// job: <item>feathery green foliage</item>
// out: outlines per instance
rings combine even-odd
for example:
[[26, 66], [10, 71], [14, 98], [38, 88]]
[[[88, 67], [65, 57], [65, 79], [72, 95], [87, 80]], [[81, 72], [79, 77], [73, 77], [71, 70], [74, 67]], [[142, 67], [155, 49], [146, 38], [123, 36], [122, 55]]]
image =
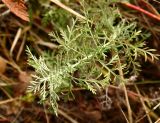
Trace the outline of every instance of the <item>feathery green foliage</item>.
[[[124, 77], [133, 75], [137, 75], [140, 70], [140, 65], [139, 60], [147, 60], [148, 57], [151, 57], [152, 59], [157, 58], [153, 53], [155, 50], [145, 47], [144, 41], [147, 37], [142, 34], [140, 30], [137, 30], [136, 23], [132, 22], [132, 23], [122, 18], [117, 8], [111, 7], [109, 2], [103, 0], [100, 2], [93, 2], [89, 6], [87, 3], [83, 3], [82, 5], [84, 9], [83, 11], [85, 16], [88, 20], [81, 20], [73, 19], [71, 26], [66, 26], [67, 30], [60, 29], [60, 34], [55, 32], [49, 33], [53, 40], [59, 43], [59, 48], [54, 52], [45, 52], [37, 59], [30, 51], [28, 47], [27, 51], [29, 56], [29, 64], [35, 68], [36, 74], [32, 76], [34, 79], [31, 84], [28, 88], [28, 90], [35, 93], [39, 93], [41, 102], [49, 101], [56, 114], [58, 106], [57, 101], [61, 98], [71, 95], [73, 87], [79, 87], [84, 88], [89, 90], [95, 94], [97, 89], [100, 89], [108, 85], [110, 82], [114, 83], [118, 83], [125, 82], [121, 79], [119, 71], [120, 67], [121, 67]], [[119, 61], [121, 64], [121, 66], [117, 65]], [[144, 59], [141, 57], [144, 56]]]

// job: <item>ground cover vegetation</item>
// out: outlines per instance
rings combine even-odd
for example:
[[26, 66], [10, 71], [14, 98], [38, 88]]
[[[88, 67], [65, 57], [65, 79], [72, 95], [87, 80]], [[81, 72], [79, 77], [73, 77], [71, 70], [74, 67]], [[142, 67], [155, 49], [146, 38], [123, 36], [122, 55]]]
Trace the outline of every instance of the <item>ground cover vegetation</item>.
[[[44, 1], [42, 0], [38, 1], [34, 0], [24, 1], [7, 1], [3, 0], [4, 4], [0, 7], [1, 13], [1, 30], [0, 34], [1, 46], [1, 79], [2, 83], [0, 87], [2, 95], [1, 96], [0, 109], [3, 113], [1, 115], [2, 122], [50, 122], [69, 122], [76, 123], [80, 122], [93, 123], [114, 123], [118, 122], [127, 123], [148, 123], [158, 123], [160, 114], [159, 109], [160, 104], [159, 99], [160, 90], [159, 83], [159, 54], [159, 26], [158, 22], [160, 21], [159, 14], [158, 1], [149, 1], [141, 0], [129, 1], [107, 0], [67, 1], [62, 1], [52, 0]], [[17, 4], [18, 9], [14, 9], [13, 3]], [[4, 5], [6, 5], [10, 10], [9, 12]], [[23, 9], [22, 13], [17, 12]]]

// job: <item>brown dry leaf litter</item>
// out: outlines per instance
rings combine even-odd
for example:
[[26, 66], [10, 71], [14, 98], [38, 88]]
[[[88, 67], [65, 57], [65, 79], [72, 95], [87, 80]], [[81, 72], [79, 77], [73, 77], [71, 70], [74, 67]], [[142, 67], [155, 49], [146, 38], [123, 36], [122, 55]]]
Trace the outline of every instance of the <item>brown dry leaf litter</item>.
[[29, 16], [27, 10], [27, 6], [26, 8], [25, 4], [23, 0], [2, 0], [3, 3], [9, 8], [11, 12], [15, 14], [17, 16], [24, 20], [29, 22]]

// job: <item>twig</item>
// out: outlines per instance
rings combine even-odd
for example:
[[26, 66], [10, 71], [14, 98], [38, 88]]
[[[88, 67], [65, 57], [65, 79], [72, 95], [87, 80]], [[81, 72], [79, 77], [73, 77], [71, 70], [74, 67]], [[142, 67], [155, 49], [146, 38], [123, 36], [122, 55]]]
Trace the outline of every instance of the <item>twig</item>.
[[154, 123], [159, 123], [160, 121], [160, 117], [159, 119]]
[[45, 115], [46, 119], [46, 123], [50, 123], [49, 119], [46, 108], [45, 104], [43, 104]]
[[0, 105], [1, 105], [15, 101], [21, 99], [19, 98], [10, 98], [12, 99], [3, 100], [5, 101], [0, 101]]
[[[160, 103], [157, 104], [157, 105], [153, 107], [153, 109], [148, 112], [142, 117], [135, 122], [137, 123], [141, 121], [139, 120], [142, 120], [145, 116], [146, 118], [147, 114], [149, 114], [153, 112], [153, 111], [159, 107], [160, 107]], [[158, 117], [157, 116], [157, 118], [158, 118]]]
[[2, 87], [0, 87], [0, 88], [5, 94], [8, 98], [12, 99], [11, 95]]
[[10, 60], [12, 61], [9, 61], [3, 58], [4, 59], [6, 63], [10, 65], [14, 68], [19, 72], [22, 72], [21, 68], [15, 63], [13, 59]]
[[40, 40], [37, 42], [35, 43], [43, 46], [45, 46], [51, 49], [55, 49], [59, 47], [57, 45], [50, 42], [47, 42]]
[[28, 31], [38, 40], [34, 43], [36, 44], [40, 44], [39, 45], [45, 46], [52, 49], [58, 48], [58, 45], [54, 44], [54, 43], [42, 41], [44, 40], [40, 38], [37, 34], [32, 31]]
[[[120, 61], [120, 57], [118, 61], [118, 66], [119, 66], [119, 73], [122, 81], [122, 86], [124, 91], [124, 94], [125, 94], [125, 99], [126, 99], [127, 109], [128, 109], [128, 118], [129, 118], [129, 121], [130, 123], [133, 123], [133, 119], [132, 119], [132, 110], [131, 110], [130, 103], [129, 103], [128, 94], [127, 94], [127, 90], [125, 85], [124, 82], [125, 82], [124, 75], [123, 74], [122, 66]], [[119, 57], [119, 56], [118, 56]]]
[[4, 11], [1, 15], [0, 13], [0, 17], [2, 17], [10, 13], [10, 10], [8, 10]]
[[22, 29], [20, 27], [17, 32], [11, 47], [10, 52], [11, 57], [13, 52], [13, 51], [21, 35]]
[[[2, 87], [10, 86], [17, 85], [17, 83], [7, 84], [9, 83], [5, 84], [7, 83], [1, 83], [2, 82], [0, 78], [0, 89]], [[0, 74], [0, 76], [1, 76], [1, 75]]]
[[14, 82], [14, 81], [3, 74], [0, 74], [0, 80], [3, 81], [8, 82], [6, 83], [2, 83], [1, 81], [0, 86], [7, 86], [11, 85], [15, 85], [18, 84]]
[[[148, 113], [148, 110], [144, 102], [140, 96], [140, 100], [146, 113], [149, 123], [152, 123], [152, 121]], [[137, 86], [135, 85], [136, 90], [139, 95], [141, 95], [139, 91]]]
[[6, 6], [4, 4], [0, 4], [0, 8], [2, 8]]
[[11, 123], [16, 123], [16, 119], [19, 117], [22, 112], [24, 108], [23, 106], [19, 111], [15, 118], [14, 119]]
[[[147, 28], [150, 30], [157, 41], [157, 42], [155, 40], [153, 44], [154, 44], [157, 49], [158, 47], [158, 43], [157, 43], [159, 41], [159, 37], [157, 35], [153, 30], [152, 27], [148, 21], [146, 17], [146, 15], [145, 17], [143, 13], [141, 13], [141, 14], [144, 19], [144, 20], [148, 26]], [[155, 9], [155, 8], [150, 5], [150, 6], [147, 7], [149, 8], [153, 11], [156, 16], [158, 16], [158, 13]], [[150, 59], [148, 56], [148, 60], [153, 64], [153, 59]], [[139, 5], [137, 1], [135, 1], [137, 5]], [[145, 3], [148, 5], [147, 2], [143, 1]]]
[[160, 3], [158, 0], [157, 0], [152, 0], [158, 3], [159, 5]]
[[148, 16], [157, 20], [160, 21], [160, 17], [149, 12], [139, 7], [126, 2], [121, 2], [121, 3], [129, 8], [136, 10], [145, 14]]
[[49, 0], [52, 2], [64, 9], [73, 14], [77, 16], [78, 18], [86, 20], [86, 18], [77, 12], [70, 8], [65, 5], [58, 0]]
[[129, 122], [124, 112], [120, 106], [119, 105], [120, 110], [125, 118], [127, 122], [128, 123], [129, 123]]
[[64, 117], [70, 121], [72, 123], [79, 123], [71, 117], [69, 115], [62, 111], [63, 110], [58, 109], [58, 114], [62, 115]]
[[16, 58], [16, 61], [18, 61], [23, 50], [25, 43], [26, 39], [26, 35], [25, 33], [20, 47]]

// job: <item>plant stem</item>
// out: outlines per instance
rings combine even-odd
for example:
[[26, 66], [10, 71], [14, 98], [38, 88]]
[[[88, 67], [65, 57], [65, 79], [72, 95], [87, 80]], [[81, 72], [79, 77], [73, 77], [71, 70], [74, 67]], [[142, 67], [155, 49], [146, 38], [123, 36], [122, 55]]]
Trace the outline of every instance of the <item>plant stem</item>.
[[126, 101], [127, 105], [128, 109], [127, 107], [128, 111], [128, 119], [130, 123], [133, 123], [132, 114], [132, 112], [129, 101], [126, 87], [124, 82], [125, 82], [124, 76], [121, 63], [120, 60], [119, 56], [118, 54], [118, 59], [119, 73], [120, 77], [122, 81], [122, 87], [124, 91]]

